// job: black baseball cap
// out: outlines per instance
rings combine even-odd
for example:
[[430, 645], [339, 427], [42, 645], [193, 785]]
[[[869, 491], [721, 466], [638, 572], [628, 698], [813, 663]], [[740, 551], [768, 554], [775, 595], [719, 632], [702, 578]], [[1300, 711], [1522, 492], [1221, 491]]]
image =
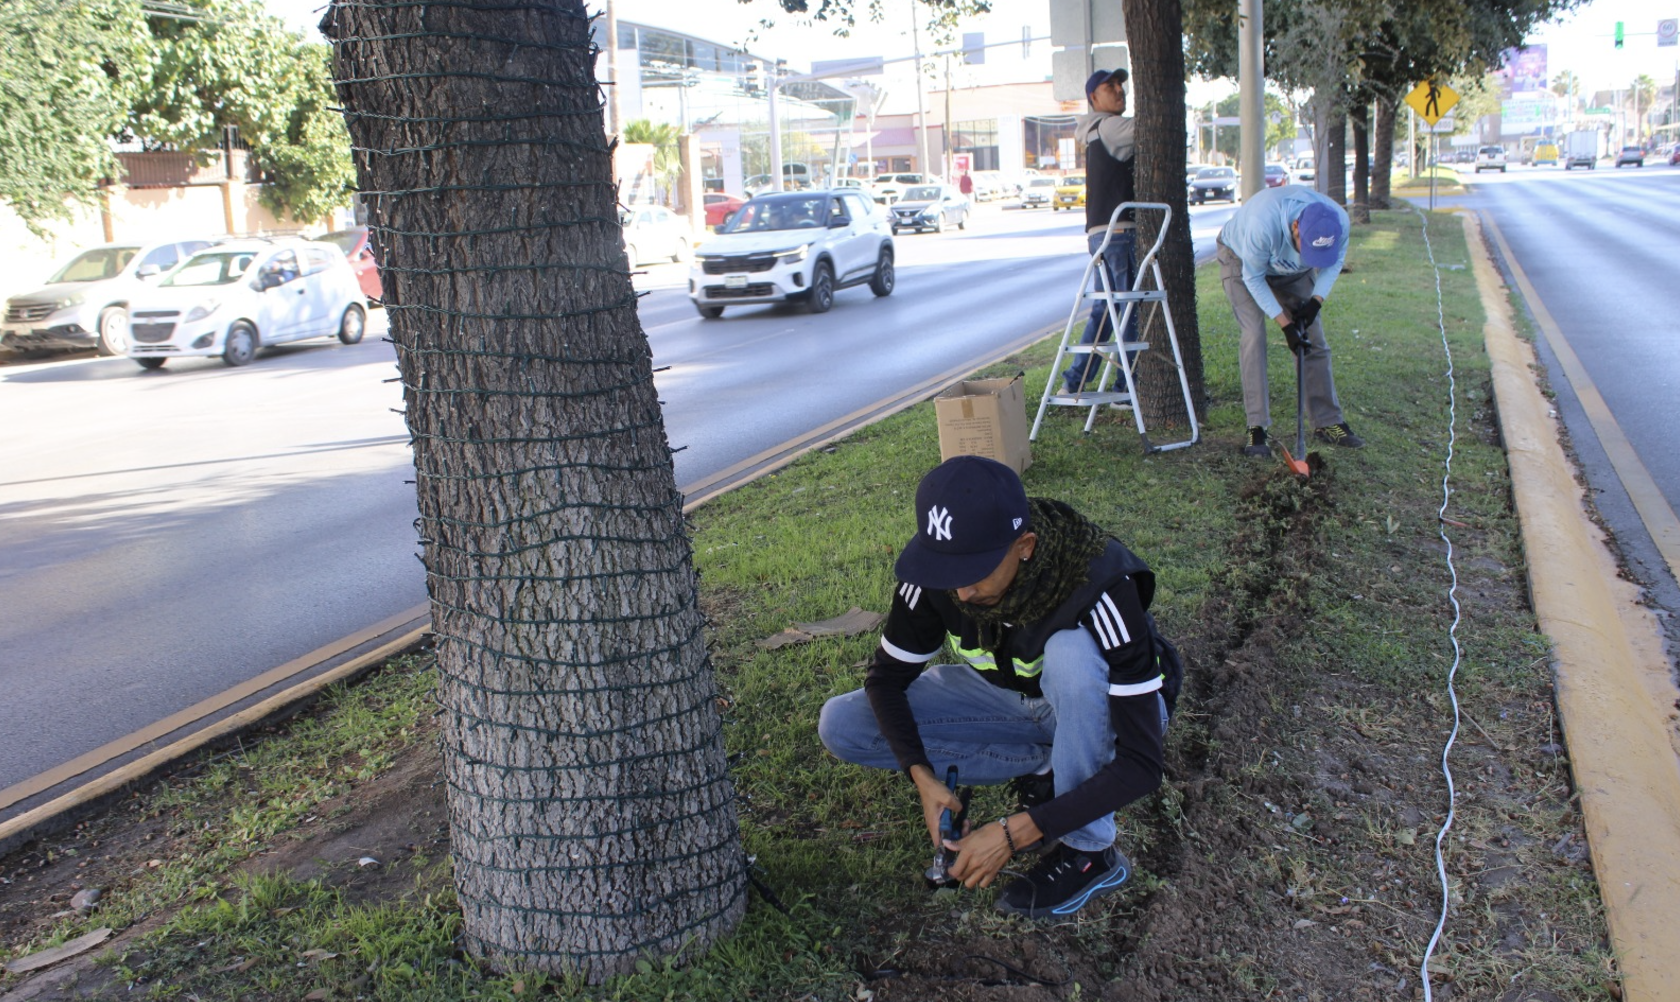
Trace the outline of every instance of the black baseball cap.
[[1123, 84], [1129, 80], [1129, 72], [1125, 69], [1118, 69], [1114, 70], [1099, 70], [1093, 73], [1088, 77], [1085, 88], [1088, 100], [1096, 89], [1112, 77], [1116, 78], [1117, 82]]
[[950, 590], [978, 583], [999, 567], [1015, 540], [1029, 528], [1029, 510], [1025, 490], [1017, 474], [1007, 465], [980, 456], [964, 455], [946, 461], [925, 475], [917, 489], [915, 509], [919, 524], [918, 533], [906, 544], [894, 568], [899, 580], [924, 588]]

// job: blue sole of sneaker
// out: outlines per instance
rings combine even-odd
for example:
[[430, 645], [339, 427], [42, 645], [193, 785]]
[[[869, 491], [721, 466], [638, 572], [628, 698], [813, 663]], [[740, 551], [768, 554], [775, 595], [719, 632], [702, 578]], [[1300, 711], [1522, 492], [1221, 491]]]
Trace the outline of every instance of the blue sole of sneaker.
[[997, 904], [999, 910], [1031, 919], [1039, 919], [1070, 915], [1078, 911], [1093, 899], [1117, 889], [1130, 877], [1130, 862], [1121, 856], [1115, 867], [1076, 896], [1057, 905], [1038, 908], [1014, 908], [1000, 899]]

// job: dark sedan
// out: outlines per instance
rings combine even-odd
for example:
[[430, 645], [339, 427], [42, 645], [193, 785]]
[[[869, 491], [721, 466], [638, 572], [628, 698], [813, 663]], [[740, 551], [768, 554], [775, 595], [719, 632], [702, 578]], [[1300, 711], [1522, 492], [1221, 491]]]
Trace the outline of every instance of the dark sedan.
[[1290, 183], [1290, 176], [1283, 164], [1266, 164], [1264, 170], [1264, 182], [1266, 187], [1279, 187]]
[[1237, 179], [1235, 169], [1228, 167], [1208, 167], [1199, 172], [1191, 183], [1187, 194], [1190, 201], [1200, 203], [1216, 200], [1226, 200], [1234, 203], [1237, 199]]
[[1628, 145], [1621, 148], [1613, 166], [1619, 168], [1625, 165], [1632, 165], [1638, 167], [1643, 167], [1645, 153], [1642, 147], [1635, 145]]

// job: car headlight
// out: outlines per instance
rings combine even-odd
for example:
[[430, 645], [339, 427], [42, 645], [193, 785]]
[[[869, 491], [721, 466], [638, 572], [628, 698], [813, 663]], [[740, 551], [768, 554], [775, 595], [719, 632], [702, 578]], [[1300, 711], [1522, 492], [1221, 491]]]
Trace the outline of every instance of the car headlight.
[[76, 292], [70, 294], [59, 300], [54, 305], [54, 309], [62, 309], [83, 304], [87, 298], [85, 292]]
[[215, 312], [219, 307], [219, 301], [211, 300], [194, 307], [184, 318], [184, 322], [191, 323], [206, 318]]
[[806, 258], [809, 247], [807, 243], [794, 248], [774, 253], [774, 257], [784, 263], [800, 263]]

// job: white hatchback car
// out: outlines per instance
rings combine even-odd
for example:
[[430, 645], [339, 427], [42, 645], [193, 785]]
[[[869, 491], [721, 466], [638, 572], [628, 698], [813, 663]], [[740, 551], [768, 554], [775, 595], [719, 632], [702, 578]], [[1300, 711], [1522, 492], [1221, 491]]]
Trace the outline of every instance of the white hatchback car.
[[361, 341], [367, 320], [364, 298], [355, 274], [341, 250], [331, 244], [298, 240], [274, 241], [256, 240], [221, 243], [194, 255], [143, 296], [136, 296], [131, 305], [129, 356], [144, 369], [158, 369], [171, 358], [219, 355], [230, 367], [248, 364], [261, 347], [310, 338], [335, 335], [346, 345]]
[[877, 297], [890, 295], [895, 285], [894, 246], [886, 213], [858, 191], [847, 189], [759, 195], [744, 204], [696, 254], [688, 286], [691, 298], [702, 318], [717, 319], [728, 305], [803, 300], [812, 314], [825, 312], [832, 306], [836, 290], [866, 283]]

